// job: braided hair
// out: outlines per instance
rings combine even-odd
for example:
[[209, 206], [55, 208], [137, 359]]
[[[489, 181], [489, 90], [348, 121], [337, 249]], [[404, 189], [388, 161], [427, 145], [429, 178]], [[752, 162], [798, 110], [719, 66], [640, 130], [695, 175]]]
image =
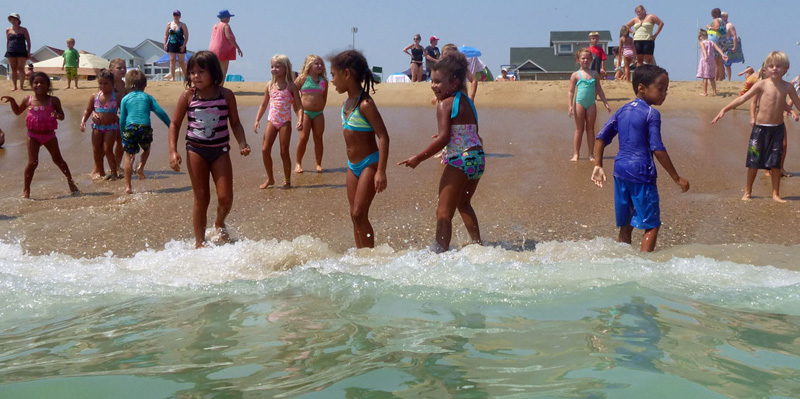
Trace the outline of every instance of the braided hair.
[[341, 71], [346, 69], [350, 69], [354, 76], [357, 82], [361, 82], [362, 92], [367, 94], [375, 92], [375, 85], [378, 81], [372, 72], [363, 54], [356, 50], [348, 50], [338, 54], [331, 59], [331, 67]]

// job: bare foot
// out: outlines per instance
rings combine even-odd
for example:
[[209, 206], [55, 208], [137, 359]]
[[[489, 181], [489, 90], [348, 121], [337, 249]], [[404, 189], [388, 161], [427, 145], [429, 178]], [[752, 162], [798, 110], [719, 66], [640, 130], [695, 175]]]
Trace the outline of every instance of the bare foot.
[[30, 191], [28, 190], [23, 190], [22, 194], [22, 198], [29, 199], [30, 197]]
[[318, 173], [320, 173], [324, 171], [323, 167], [320, 165], [316, 165], [315, 170]]
[[146, 179], [146, 176], [144, 172], [143, 166], [140, 164], [136, 169], [136, 173], [139, 179], [144, 180], [142, 179]]
[[296, 164], [296, 166], [294, 170], [294, 172], [299, 174], [304, 173], [304, 170], [300, 164]]
[[590, 157], [589, 160], [590, 162], [594, 162], [595, 158], [594, 157]]
[[715, 92], [714, 91], [713, 96], [718, 96], [718, 94], [719, 93]]
[[777, 194], [773, 194], [772, 197], [773, 200], [779, 203], [786, 203], [787, 201], [783, 199]]
[[282, 188], [291, 188], [291, 185], [290, 180], [287, 179], [286, 181], [285, 179], [282, 185]]
[[576, 154], [574, 154], [570, 159], [571, 162], [577, 162], [578, 160], [578, 155]]
[[216, 227], [216, 231], [218, 236], [217, 241], [220, 243], [230, 243], [231, 239], [230, 235], [225, 226], [221, 226], [223, 227]]
[[274, 186], [275, 183], [273, 179], [269, 179], [259, 186], [260, 189], [265, 189]]
[[68, 184], [70, 191], [72, 195], [76, 195], [80, 193], [80, 191], [77, 186], [72, 180], [68, 180]]
[[90, 174], [90, 178], [93, 180], [99, 180], [105, 178], [105, 174], [101, 172], [94, 171]]
[[133, 192], [132, 187], [126, 187], [125, 192], [127, 194], [133, 194]]
[[770, 177], [771, 175], [771, 174], [770, 170], [766, 170], [765, 173], [764, 177], [765, 176], [766, 177]]
[[784, 169], [782, 171], [782, 177], [792, 177], [793, 175], [793, 174], [789, 172]]
[[708, 96], [708, 94], [706, 93], [700, 93], [701, 96]]
[[204, 248], [205, 248], [205, 242], [201, 241], [195, 243], [195, 249]]
[[741, 199], [741, 200], [746, 201], [748, 201], [752, 199], [752, 194], [747, 192], [746, 191]]
[[118, 179], [119, 177], [118, 173], [112, 171], [110, 174], [105, 176], [104, 179], [104, 180], [109, 181], [114, 181]]

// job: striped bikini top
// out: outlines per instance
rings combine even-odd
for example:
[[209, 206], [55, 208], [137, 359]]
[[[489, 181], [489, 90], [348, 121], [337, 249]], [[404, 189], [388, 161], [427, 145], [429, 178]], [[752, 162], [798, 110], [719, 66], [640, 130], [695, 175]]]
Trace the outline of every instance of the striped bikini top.
[[188, 124], [186, 137], [186, 141], [203, 146], [219, 147], [227, 145], [229, 141], [228, 120], [228, 105], [221, 91], [220, 91], [217, 97], [212, 99], [199, 99], [195, 91], [187, 109]]
[[343, 129], [347, 130], [363, 132], [373, 132], [374, 130], [372, 126], [360, 111], [359, 105], [363, 96], [359, 96], [356, 102], [356, 106], [350, 114], [349, 116], [345, 117], [345, 108], [343, 105], [341, 112], [342, 123]]
[[320, 78], [319, 82], [315, 82], [310, 76], [306, 76], [306, 79], [301, 87], [300, 92], [323, 92], [327, 86], [327, 82], [324, 77]]
[[95, 112], [102, 113], [112, 113], [116, 114], [119, 107], [116, 97], [116, 94], [113, 90], [111, 93], [111, 99], [107, 100], [105, 104], [100, 104], [100, 96], [103, 92], [99, 92], [95, 95], [94, 104], [94, 108]]

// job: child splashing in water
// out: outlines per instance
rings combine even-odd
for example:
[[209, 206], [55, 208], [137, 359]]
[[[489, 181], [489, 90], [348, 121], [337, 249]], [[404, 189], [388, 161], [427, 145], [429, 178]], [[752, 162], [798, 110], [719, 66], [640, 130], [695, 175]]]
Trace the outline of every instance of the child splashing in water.
[[0, 97], [3, 102], [9, 103], [15, 115], [20, 115], [27, 109], [26, 123], [28, 140], [28, 162], [24, 174], [24, 186], [22, 194], [22, 198], [30, 198], [30, 188], [33, 176], [38, 164], [39, 149], [44, 146], [50, 154], [54, 162], [66, 177], [69, 189], [72, 194], [76, 194], [80, 192], [73, 180], [68, 166], [61, 154], [55, 131], [59, 120], [64, 120], [64, 115], [59, 98], [51, 95], [51, 81], [48, 75], [42, 72], [34, 72], [30, 82], [34, 95], [26, 97], [18, 105], [15, 99], [9, 96]]
[[331, 81], [338, 93], [346, 93], [347, 97], [341, 112], [343, 132], [348, 160], [347, 191], [351, 218], [353, 222], [356, 248], [374, 247], [374, 232], [368, 217], [369, 209], [375, 194], [386, 189], [387, 185], [386, 170], [389, 148], [389, 137], [381, 116], [369, 92], [374, 90], [375, 80], [363, 55], [355, 50], [349, 50], [336, 55], [331, 61]]
[[154, 97], [144, 92], [147, 84], [147, 78], [141, 71], [133, 70], [127, 72], [125, 80], [126, 86], [129, 92], [120, 102], [120, 121], [122, 144], [126, 153], [124, 172], [125, 176], [126, 193], [133, 194], [131, 180], [134, 158], [137, 153], [142, 150], [140, 162], [136, 170], [139, 179], [146, 179], [144, 169], [150, 153], [150, 148], [153, 138], [153, 132], [149, 113], [154, 112], [167, 126], [171, 125], [169, 117], [159, 105]]
[[244, 131], [239, 118], [235, 96], [232, 91], [221, 86], [224, 77], [217, 56], [208, 51], [199, 51], [188, 60], [187, 90], [182, 94], [176, 106], [169, 133], [170, 167], [176, 171], [180, 170], [181, 158], [177, 151], [178, 136], [184, 117], [188, 115], [188, 121], [186, 138], [187, 164], [194, 194], [194, 202], [192, 216], [196, 247], [204, 247], [207, 212], [210, 200], [209, 175], [213, 179], [217, 194], [218, 204], [217, 215], [214, 225], [222, 241], [230, 239], [226, 230], [225, 220], [232, 207], [233, 197], [233, 176], [229, 150], [229, 126], [238, 142], [241, 155], [246, 156], [250, 154], [250, 148], [246, 141]]
[[[99, 91], [95, 94], [90, 96], [88, 104], [81, 121], [80, 130], [85, 131], [87, 121], [94, 113], [96, 120], [92, 125], [92, 144], [94, 164], [94, 168], [91, 175], [93, 179], [104, 177], [110, 180], [116, 179], [118, 172], [118, 166], [114, 154], [114, 145], [120, 133], [119, 128], [119, 120], [117, 115], [118, 105], [118, 98], [114, 90], [114, 76], [110, 71], [103, 69], [97, 76]], [[106, 176], [103, 162], [104, 156], [108, 161], [111, 175]]]
[[290, 153], [292, 106], [296, 111], [298, 120], [297, 125], [298, 130], [303, 130], [303, 109], [300, 99], [300, 93], [291, 78], [292, 72], [292, 67], [287, 55], [276, 55], [272, 57], [270, 70], [272, 75], [272, 80], [267, 84], [262, 102], [258, 109], [254, 126], [254, 130], [257, 135], [260, 128], [260, 121], [268, 107], [269, 108], [268, 121], [262, 146], [262, 156], [268, 179], [258, 187], [263, 189], [273, 186], [275, 183], [271, 150], [276, 138], [279, 137], [280, 153], [283, 165], [284, 177], [283, 188], [291, 188], [291, 164]]
[[585, 130], [587, 140], [587, 145], [590, 161], [593, 160], [594, 135], [597, 110], [596, 105], [596, 99], [598, 95], [609, 113], [610, 109], [596, 71], [588, 69], [592, 62], [592, 53], [584, 47], [576, 53], [576, 58], [581, 68], [571, 75], [568, 95], [569, 99], [568, 115], [575, 118], [576, 127], [573, 138], [573, 155], [569, 161], [576, 162], [579, 158], [582, 137]]
[[473, 243], [482, 244], [477, 217], [471, 205], [471, 201], [484, 170], [485, 160], [482, 140], [478, 133], [477, 111], [466, 93], [467, 59], [460, 53], [449, 53], [441, 58], [433, 67], [431, 87], [437, 98], [437, 117], [438, 133], [431, 144], [422, 152], [399, 163], [414, 169], [418, 164], [445, 149], [442, 161], [445, 165], [439, 185], [439, 199], [436, 214], [437, 221], [435, 251], [441, 252], [449, 250], [452, 233], [452, 219], [457, 208]]
[[323, 170], [321, 165], [323, 154], [323, 134], [325, 125], [324, 110], [327, 101], [328, 87], [324, 62], [321, 57], [312, 54], [306, 57], [302, 70], [294, 84], [300, 88], [301, 100], [304, 112], [302, 127], [299, 131], [299, 141], [297, 147], [295, 173], [303, 173], [302, 161], [305, 153], [310, 134], [313, 133], [316, 167], [317, 173]]

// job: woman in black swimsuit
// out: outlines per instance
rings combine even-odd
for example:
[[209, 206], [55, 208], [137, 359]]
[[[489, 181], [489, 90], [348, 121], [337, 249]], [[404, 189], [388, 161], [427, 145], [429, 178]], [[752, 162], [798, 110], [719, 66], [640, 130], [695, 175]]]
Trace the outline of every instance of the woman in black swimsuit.
[[420, 43], [421, 39], [421, 34], [416, 34], [413, 38], [413, 43], [403, 49], [403, 52], [411, 56], [411, 78], [412, 82], [422, 82], [422, 68], [424, 48]]
[[13, 83], [13, 91], [18, 90], [17, 82], [19, 81], [19, 89], [24, 88], [24, 72], [25, 64], [30, 54], [31, 47], [29, 34], [27, 29], [21, 26], [21, 20], [19, 14], [15, 13], [10, 13], [8, 19], [12, 26], [6, 29], [7, 45], [7, 52], [4, 54], [8, 61], [11, 71], [11, 79]]
[[185, 52], [186, 54], [186, 44], [189, 36], [188, 29], [185, 23], [181, 22], [181, 12], [178, 10], [173, 10], [173, 20], [167, 24], [164, 36], [164, 49], [169, 55], [170, 69], [170, 75], [172, 81], [176, 80], [175, 77], [175, 71], [176, 63], [180, 65], [182, 76], [187, 77]]

